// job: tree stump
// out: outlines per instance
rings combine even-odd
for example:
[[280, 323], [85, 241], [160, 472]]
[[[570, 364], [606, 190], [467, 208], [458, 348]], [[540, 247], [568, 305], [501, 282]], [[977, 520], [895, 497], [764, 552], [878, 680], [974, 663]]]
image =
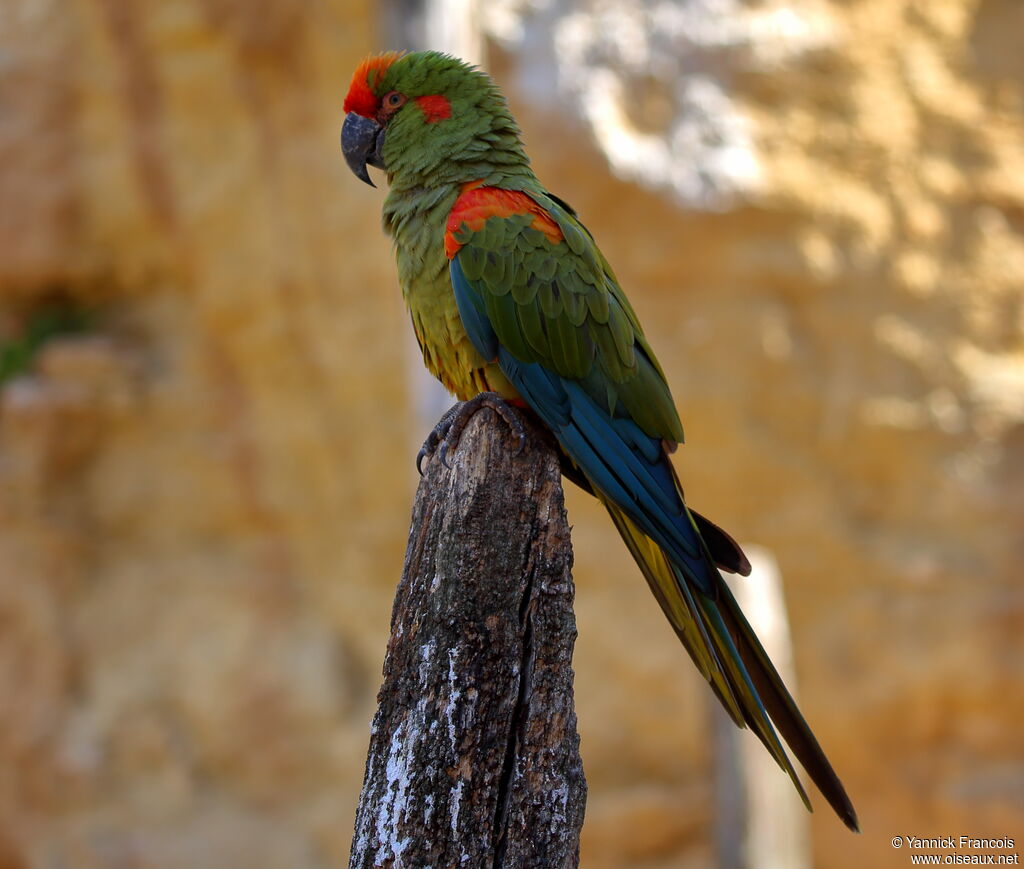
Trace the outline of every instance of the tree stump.
[[436, 456], [430, 460], [416, 496], [404, 569], [395, 600], [378, 709], [373, 721], [364, 782], [356, 817], [350, 869], [373, 867], [576, 867], [586, 795], [574, 709], [571, 658], [576, 632], [573, 610], [572, 555], [557, 457], [544, 436], [534, 429], [521, 455], [505, 423], [487, 408], [472, 417], [457, 447], [449, 453], [450, 471]]

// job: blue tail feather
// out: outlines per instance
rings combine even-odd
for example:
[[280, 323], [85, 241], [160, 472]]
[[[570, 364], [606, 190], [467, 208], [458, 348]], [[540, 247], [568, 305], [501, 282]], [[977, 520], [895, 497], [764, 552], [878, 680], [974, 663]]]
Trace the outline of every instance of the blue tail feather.
[[500, 346], [497, 359], [503, 371], [531, 407], [552, 430], [561, 444], [591, 483], [629, 514], [639, 527], [668, 552], [685, 571], [696, 587], [713, 597], [715, 585], [703, 548], [677, 490], [674, 476], [658, 440], [646, 435], [631, 420], [614, 418], [576, 382], [557, 375], [537, 363], [522, 363]]

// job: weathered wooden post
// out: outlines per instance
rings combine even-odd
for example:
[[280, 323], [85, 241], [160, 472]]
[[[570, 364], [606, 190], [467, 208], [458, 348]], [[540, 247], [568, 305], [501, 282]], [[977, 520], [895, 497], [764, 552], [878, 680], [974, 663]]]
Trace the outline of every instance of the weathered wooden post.
[[429, 462], [417, 493], [404, 569], [395, 601], [378, 710], [373, 721], [365, 777], [357, 814], [349, 869], [376, 867], [576, 867], [586, 795], [574, 710], [571, 659], [576, 630], [573, 612], [572, 556], [557, 457], [538, 433], [518, 456], [507, 425], [487, 409], [473, 416], [446, 468], [436, 457]]

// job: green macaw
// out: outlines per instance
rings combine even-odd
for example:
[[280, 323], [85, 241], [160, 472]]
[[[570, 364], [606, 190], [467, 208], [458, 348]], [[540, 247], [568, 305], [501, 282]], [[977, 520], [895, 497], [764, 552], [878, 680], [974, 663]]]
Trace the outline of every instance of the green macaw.
[[664, 375], [608, 262], [572, 208], [544, 188], [533, 173], [505, 99], [486, 74], [452, 56], [426, 51], [406, 54], [388, 53], [369, 57], [357, 68], [344, 104], [342, 147], [347, 163], [358, 177], [371, 185], [367, 164], [385, 170], [390, 187], [383, 209], [384, 228], [394, 238], [400, 284], [427, 367], [464, 405], [428, 440], [425, 449], [454, 442], [467, 414], [483, 403], [495, 407], [522, 437], [522, 426], [507, 404], [527, 408], [552, 432], [562, 450], [564, 472], [602, 501], [683, 645], [737, 726], [749, 726], [792, 780], [808, 809], [811, 804], [778, 737], [779, 732], [843, 822], [857, 831], [857, 817], [841, 783], [720, 574], [719, 568], [746, 575], [750, 566], [737, 544], [723, 531], [687, 506], [669, 456], [684, 434]]

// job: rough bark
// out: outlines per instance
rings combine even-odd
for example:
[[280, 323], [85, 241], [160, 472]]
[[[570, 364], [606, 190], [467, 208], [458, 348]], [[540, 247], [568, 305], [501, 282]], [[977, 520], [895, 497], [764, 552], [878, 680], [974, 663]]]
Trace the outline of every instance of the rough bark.
[[573, 701], [572, 650], [576, 635], [571, 571], [572, 555], [557, 458], [540, 437], [533, 437], [518, 457], [507, 427], [488, 409], [473, 416], [457, 448], [450, 453], [451, 471], [432, 458], [417, 492], [405, 564], [394, 607], [378, 710], [373, 722], [364, 783], [357, 812], [350, 867], [576, 867], [586, 794]]

